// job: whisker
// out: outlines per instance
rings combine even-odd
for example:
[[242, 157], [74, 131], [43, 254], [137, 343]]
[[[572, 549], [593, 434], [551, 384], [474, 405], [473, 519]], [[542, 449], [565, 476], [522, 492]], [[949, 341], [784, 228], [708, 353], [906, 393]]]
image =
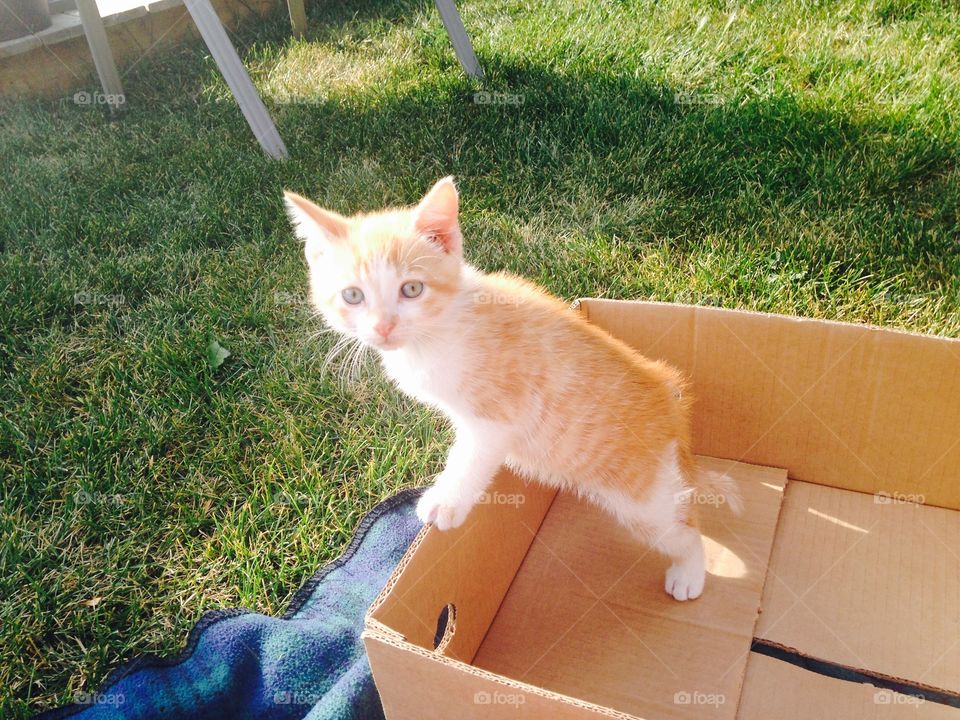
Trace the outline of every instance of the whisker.
[[346, 388], [353, 384], [353, 368], [356, 356], [363, 351], [365, 345], [357, 338], [354, 342], [340, 366], [338, 377], [342, 387]]
[[360, 341], [348, 336], [342, 336], [326, 354], [325, 358], [320, 371], [321, 375], [326, 374], [328, 369], [333, 362], [347, 351], [353, 344]]
[[360, 379], [363, 363], [365, 362], [367, 346], [360, 344], [358, 349], [352, 359], [350, 373], [351, 381], [356, 382]]

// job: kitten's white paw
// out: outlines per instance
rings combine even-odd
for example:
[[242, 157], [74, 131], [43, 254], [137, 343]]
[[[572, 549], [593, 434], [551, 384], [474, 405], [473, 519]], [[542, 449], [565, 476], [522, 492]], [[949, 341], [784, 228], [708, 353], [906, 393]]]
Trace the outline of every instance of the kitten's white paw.
[[440, 531], [456, 528], [464, 522], [474, 504], [472, 498], [463, 498], [441, 486], [435, 485], [425, 491], [418, 502], [416, 512], [419, 519], [425, 524], [434, 524]]
[[692, 600], [698, 598], [703, 592], [705, 580], [705, 572], [702, 565], [692, 564], [672, 564], [666, 572], [665, 591], [678, 601]]

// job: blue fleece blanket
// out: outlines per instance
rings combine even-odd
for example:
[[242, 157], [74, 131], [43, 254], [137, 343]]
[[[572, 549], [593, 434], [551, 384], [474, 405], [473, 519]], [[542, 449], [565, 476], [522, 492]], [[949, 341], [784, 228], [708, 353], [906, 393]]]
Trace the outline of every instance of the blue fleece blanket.
[[68, 717], [78, 720], [295, 720], [373, 720], [384, 717], [360, 637], [365, 612], [387, 580], [394, 567], [421, 527], [413, 511], [420, 490], [407, 490], [382, 502], [363, 519], [346, 553], [313, 576], [296, 595], [284, 617], [274, 618], [243, 609], [216, 611], [205, 615], [191, 631], [186, 648], [177, 658], [141, 657], [116, 669], [96, 692], [78, 693], [72, 705], [43, 713], [34, 720], [57, 720]]

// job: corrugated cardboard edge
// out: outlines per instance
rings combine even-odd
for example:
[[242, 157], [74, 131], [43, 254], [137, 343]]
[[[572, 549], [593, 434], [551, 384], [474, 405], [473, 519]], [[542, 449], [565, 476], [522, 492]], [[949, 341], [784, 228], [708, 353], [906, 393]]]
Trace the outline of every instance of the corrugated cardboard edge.
[[418, 533], [396, 566], [382, 589], [368, 609], [365, 618], [365, 625], [379, 627], [388, 632], [396, 634], [386, 626], [373, 618], [374, 613], [381, 607], [396, 585], [403, 572], [409, 564], [414, 555], [431, 530], [431, 526], [424, 526]]
[[751, 652], [794, 665], [807, 671], [845, 681], [872, 685], [878, 688], [889, 689], [902, 694], [922, 695], [926, 700], [954, 707], [960, 707], [960, 694], [949, 690], [924, 683], [871, 670], [815, 657], [795, 648], [766, 639], [754, 638]]
[[580, 312], [585, 319], [589, 320], [589, 304], [592, 302], [618, 304], [635, 304], [681, 308], [693, 310], [716, 310], [746, 316], [755, 316], [773, 319], [794, 321], [800, 323], [811, 323], [816, 324], [825, 323], [853, 328], [873, 330], [921, 338], [944, 340], [960, 343], [960, 339], [945, 335], [927, 333], [868, 323], [861, 323], [823, 318], [815, 318], [739, 308], [730, 308], [711, 305], [703, 305], [653, 300], [618, 300], [600, 297], [595, 298], [578, 298], [571, 303], [571, 309]]
[[747, 690], [741, 702], [738, 717], [742, 720], [808, 720], [812, 718], [830, 718], [837, 720], [958, 720], [960, 709], [922, 699], [912, 693], [904, 695], [895, 689], [881, 688], [869, 683], [850, 682], [830, 676], [806, 671], [800, 667], [759, 654], [752, 654], [748, 668]]
[[504, 688], [539, 697], [617, 720], [639, 720], [634, 716], [630, 715], [574, 698], [550, 691], [477, 668], [469, 664], [425, 650], [398, 637], [392, 632], [382, 632], [378, 629], [368, 628], [362, 633], [361, 638], [365, 643], [378, 642], [413, 654], [423, 661], [432, 662], [449, 667], [467, 675], [493, 683]]

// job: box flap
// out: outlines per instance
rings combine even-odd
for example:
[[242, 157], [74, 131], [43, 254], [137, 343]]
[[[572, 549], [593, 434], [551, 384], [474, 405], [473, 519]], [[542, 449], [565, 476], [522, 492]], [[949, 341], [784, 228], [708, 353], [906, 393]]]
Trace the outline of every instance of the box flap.
[[579, 309], [588, 319], [650, 357], [666, 360], [684, 371], [693, 380], [695, 450], [699, 453], [788, 468], [792, 478], [871, 493], [881, 492], [923, 495], [925, 503], [958, 509], [960, 504], [960, 341], [864, 326], [784, 316], [672, 304], [581, 299]]
[[960, 709], [866, 684], [845, 681], [811, 672], [779, 660], [752, 653], [749, 659], [737, 720], [838, 720], [960, 720]]
[[710, 574], [703, 597], [693, 602], [677, 603], [663, 591], [666, 559], [641, 544], [598, 508], [567, 493], [558, 494], [473, 663], [487, 670], [640, 717], [660, 718], [701, 718], [708, 709], [711, 717], [733, 718], [752, 637], [786, 475], [785, 471], [701, 458], [707, 469], [728, 474], [739, 486], [747, 511], [738, 518], [727, 508], [700, 507]]
[[787, 490], [763, 598], [763, 612], [757, 627], [757, 637], [816, 658], [960, 694], [960, 512], [792, 481]]
[[444, 641], [441, 650], [447, 656], [469, 662], [480, 644], [557, 491], [535, 483], [527, 483], [508, 471], [503, 469], [494, 480], [483, 501], [475, 506], [462, 526], [454, 530], [440, 531], [432, 527], [423, 530], [401, 560], [384, 589], [368, 611], [367, 627], [394, 633], [420, 647], [433, 650], [437, 634], [440, 615], [449, 604], [455, 609], [447, 622], [455, 622], [455, 630]]
[[496, 720], [500, 718], [512, 720], [638, 720], [627, 715], [495, 675], [373, 630], [368, 630], [362, 635], [387, 718], [391, 720]]

